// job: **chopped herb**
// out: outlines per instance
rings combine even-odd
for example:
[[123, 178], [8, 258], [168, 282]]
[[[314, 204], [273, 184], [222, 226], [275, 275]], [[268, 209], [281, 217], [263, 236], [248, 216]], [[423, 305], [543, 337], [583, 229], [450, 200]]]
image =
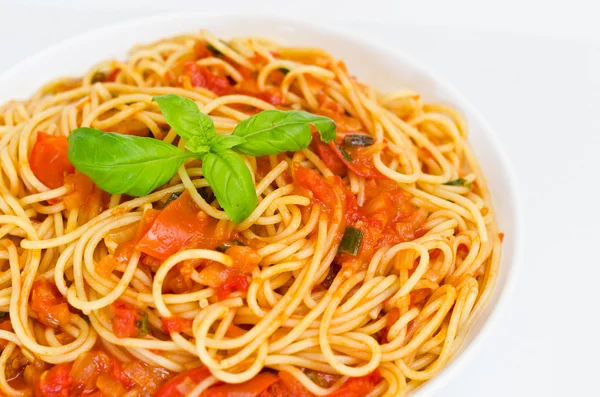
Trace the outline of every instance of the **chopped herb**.
[[240, 240], [236, 239], [233, 239], [235, 240], [225, 242], [221, 245], [216, 248], [216, 250], [220, 252], [224, 252], [228, 249], [234, 246], [246, 246]]
[[[206, 47], [207, 49], [213, 53], [215, 57], [222, 58], [224, 57], [224, 54], [217, 49], [211, 44], [207, 44]], [[223, 43], [223, 44], [227, 45], [224, 43]]]
[[351, 156], [342, 146], [338, 145], [336, 145], [338, 149], [346, 161], [350, 162], [354, 161], [353, 160]]
[[182, 193], [172, 193], [168, 199], [164, 203], [162, 208], [164, 208], [173, 201], [177, 199], [180, 195]]
[[344, 110], [345, 117], [346, 116], [351, 117], [352, 115], [346, 110]]
[[136, 322], [136, 323], [138, 330], [138, 337], [142, 337], [146, 336], [149, 332], [148, 314], [144, 314], [143, 318], [139, 321]]
[[346, 227], [342, 240], [339, 246], [338, 251], [353, 255], [356, 255], [358, 252], [362, 241], [363, 235], [362, 231], [353, 227]]
[[322, 288], [328, 289], [330, 288], [334, 280], [341, 269], [341, 266], [333, 262], [330, 266], [329, 271], [327, 275], [321, 284]]
[[374, 139], [372, 136], [365, 134], [348, 134], [344, 136], [344, 145], [348, 147], [364, 147], [372, 145], [374, 143]]
[[290, 71], [286, 68], [282, 67], [277, 69], [279, 70], [279, 71], [285, 75]]
[[460, 179], [453, 180], [446, 183], [444, 183], [444, 185], [453, 186], [464, 186], [468, 188], [470, 188], [472, 187], [472, 183], [462, 178], [458, 178]]

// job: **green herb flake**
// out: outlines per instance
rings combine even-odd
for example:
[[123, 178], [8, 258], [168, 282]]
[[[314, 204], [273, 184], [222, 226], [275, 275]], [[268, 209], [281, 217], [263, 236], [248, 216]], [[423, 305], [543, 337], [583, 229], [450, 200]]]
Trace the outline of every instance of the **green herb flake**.
[[343, 237], [339, 246], [338, 251], [346, 253], [355, 256], [359, 251], [363, 236], [363, 232], [360, 230], [353, 227], [346, 227]]
[[351, 156], [342, 146], [338, 145], [336, 145], [337, 148], [342, 155], [345, 161], [346, 160], [348, 162], [352, 162], [353, 160]]
[[455, 180], [454, 180], [444, 183], [444, 185], [451, 186], [464, 186], [468, 188], [470, 188], [472, 187], [472, 183], [462, 178], [460, 178]]
[[137, 321], [136, 323], [138, 330], [138, 337], [143, 337], [149, 334], [149, 326], [148, 315], [146, 314], [145, 313], [141, 320]]

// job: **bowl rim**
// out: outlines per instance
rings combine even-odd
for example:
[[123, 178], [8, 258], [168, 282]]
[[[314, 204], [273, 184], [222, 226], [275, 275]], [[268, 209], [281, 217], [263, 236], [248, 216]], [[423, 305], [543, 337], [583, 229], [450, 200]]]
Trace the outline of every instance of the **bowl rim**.
[[496, 303], [489, 309], [489, 313], [477, 333], [468, 344], [462, 344], [459, 355], [452, 356], [438, 374], [418, 387], [413, 393], [413, 397], [431, 396], [445, 386], [462, 371], [488, 337], [492, 328], [496, 326], [509, 305], [514, 294], [518, 280], [525, 246], [525, 228], [523, 204], [519, 190], [519, 185], [516, 173], [497, 135], [479, 110], [448, 80], [423, 62], [400, 48], [360, 35], [360, 31], [356, 32], [340, 26], [330, 26], [320, 22], [307, 22], [299, 18], [252, 12], [172, 12], [131, 18], [90, 29], [55, 43], [42, 50], [24, 58], [0, 73], [0, 88], [5, 81], [19, 76], [19, 71], [48, 57], [52, 57], [54, 53], [73, 46], [77, 46], [94, 39], [102, 39], [104, 34], [130, 30], [138, 26], [180, 19], [198, 19], [200, 24], [204, 19], [215, 18], [225, 25], [233, 20], [250, 18], [261, 20], [265, 23], [284, 23], [292, 25], [297, 28], [327, 35], [333, 35], [364, 46], [369, 46], [380, 52], [389, 54], [409, 64], [440, 87], [454, 99], [463, 112], [467, 113], [481, 125], [480, 133], [485, 134], [498, 157], [501, 168], [505, 174], [514, 216], [514, 227], [511, 238], [514, 245], [505, 280], [502, 286], [495, 285], [493, 294], [498, 294]]

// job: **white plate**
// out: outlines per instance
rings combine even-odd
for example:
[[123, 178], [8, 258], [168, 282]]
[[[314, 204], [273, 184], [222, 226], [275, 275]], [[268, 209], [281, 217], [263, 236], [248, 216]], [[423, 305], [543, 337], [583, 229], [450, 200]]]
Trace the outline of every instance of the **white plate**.
[[82, 75], [91, 65], [108, 58], [125, 58], [128, 50], [134, 45], [181, 33], [207, 29], [222, 37], [254, 35], [268, 37], [285, 44], [321, 47], [345, 61], [351, 74], [385, 92], [405, 87], [418, 91], [426, 101], [434, 101], [455, 106], [466, 116], [470, 131], [470, 139], [490, 187], [499, 228], [505, 235], [499, 275], [493, 296], [484, 311], [474, 324], [462, 348], [438, 375], [419, 388], [413, 396], [423, 397], [432, 395], [456, 375], [481, 344], [489, 330], [495, 324], [515, 285], [517, 269], [524, 245], [524, 233], [521, 204], [516, 191], [517, 182], [509, 163], [490, 127], [479, 112], [448, 82], [405, 53], [365, 39], [357, 33], [336, 30], [299, 21], [254, 16], [186, 13], [146, 18], [120, 23], [80, 35], [43, 51], [21, 62], [0, 76], [0, 103], [16, 98], [26, 98], [47, 81], [57, 77]]

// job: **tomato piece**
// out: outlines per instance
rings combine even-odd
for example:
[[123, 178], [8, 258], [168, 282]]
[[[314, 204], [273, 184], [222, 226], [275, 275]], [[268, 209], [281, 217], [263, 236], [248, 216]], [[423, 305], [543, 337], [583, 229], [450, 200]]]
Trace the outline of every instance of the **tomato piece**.
[[37, 385], [36, 392], [36, 396], [41, 397], [69, 397], [72, 381], [70, 374], [71, 364], [59, 364], [44, 372], [42, 374]]
[[[240, 82], [236, 88], [237, 92], [241, 94], [251, 96], [262, 100], [275, 106], [286, 104], [286, 100], [282, 93], [276, 89], [269, 88], [264, 91], [259, 90], [258, 86], [255, 80], [247, 79], [252, 76], [247, 76], [244, 80]], [[277, 72], [277, 71], [271, 73], [271, 77]]]
[[68, 149], [68, 142], [66, 136], [55, 136], [47, 134], [43, 132], [38, 132], [37, 138], [30, 155], [29, 160], [32, 171], [38, 180], [50, 188], [54, 189], [63, 186], [65, 175], [71, 174], [76, 170], [70, 162], [67, 155]]
[[346, 164], [342, 161], [335, 151], [327, 144], [322, 141], [321, 140], [318, 135], [313, 135], [312, 143], [315, 150], [318, 155], [321, 159], [327, 166], [335, 175], [343, 176], [347, 173], [347, 168]]
[[156, 392], [155, 397], [184, 397], [188, 393], [198, 384], [208, 377], [211, 373], [207, 367], [203, 367], [199, 368], [194, 368], [180, 374], [179, 374], [172, 378], [160, 387]]
[[136, 307], [122, 300], [117, 300], [111, 304], [110, 309], [112, 316], [112, 325], [113, 331], [117, 337], [121, 338], [136, 337], [139, 335], [139, 330], [138, 323], [144, 318]]
[[309, 190], [313, 193], [313, 197], [328, 208], [332, 208], [336, 206], [337, 200], [335, 192], [331, 185], [316, 171], [311, 169], [298, 166], [295, 166], [293, 174], [294, 180], [296, 184]]
[[227, 269], [227, 277], [225, 281], [221, 284], [216, 287], [216, 295], [219, 300], [223, 300], [227, 298], [233, 291], [246, 292], [249, 286], [248, 277], [242, 273], [234, 269]]
[[224, 384], [211, 387], [205, 391], [205, 397], [256, 397], [258, 396], [271, 385], [279, 380], [277, 376], [271, 373], [265, 372], [267, 373], [260, 373], [248, 381], [238, 384]]
[[218, 76], [211, 73], [208, 68], [201, 66], [194, 62], [187, 62], [184, 64], [182, 77], [183, 81], [188, 80], [193, 87], [202, 87], [211, 91], [220, 96], [230, 94], [233, 90], [232, 86], [227, 78], [223, 76]]
[[242, 273], [246, 274], [250, 273], [255, 269], [262, 258], [253, 248], [245, 246], [234, 245], [226, 250], [225, 254], [231, 257], [233, 261], [232, 269], [234, 269]]
[[152, 367], [145, 363], [139, 360], [134, 360], [123, 364], [122, 369], [123, 376], [129, 378], [132, 382], [135, 388], [143, 390], [146, 394], [142, 393], [138, 395], [154, 395], [171, 374], [163, 368]]
[[42, 324], [53, 327], [64, 327], [69, 324], [71, 317], [68, 305], [65, 298], [60, 293], [54, 284], [46, 279], [42, 279], [35, 282], [32, 287], [30, 302], [32, 310], [38, 315], [38, 319]]
[[338, 148], [335, 141], [331, 141], [329, 144], [330, 147], [342, 162], [354, 173], [365, 178], [372, 179], [387, 179], [389, 178], [379, 172], [375, 166], [371, 157], [366, 155], [365, 154], [365, 148], [348, 149], [347, 152], [352, 160], [347, 160]]
[[[228, 240], [228, 235], [215, 232], [217, 221], [198, 208], [187, 190], [179, 198], [173, 201], [155, 217], [154, 222], [149, 218], [154, 218], [157, 212], [152, 212], [141, 224], [139, 234], [143, 234], [136, 246], [137, 249], [153, 257], [163, 260], [180, 250], [189, 247], [214, 249], [223, 241]], [[149, 226], [148, 230], [144, 234], [144, 229]]]
[[368, 375], [356, 378], [350, 378], [337, 390], [329, 394], [328, 397], [362, 397], [370, 393], [381, 380], [381, 376], [378, 370], [376, 370]]
[[191, 330], [193, 321], [192, 319], [188, 319], [177, 316], [172, 316], [170, 317], [162, 318], [161, 321], [163, 330], [168, 333], [175, 332], [181, 332], [184, 330]]

